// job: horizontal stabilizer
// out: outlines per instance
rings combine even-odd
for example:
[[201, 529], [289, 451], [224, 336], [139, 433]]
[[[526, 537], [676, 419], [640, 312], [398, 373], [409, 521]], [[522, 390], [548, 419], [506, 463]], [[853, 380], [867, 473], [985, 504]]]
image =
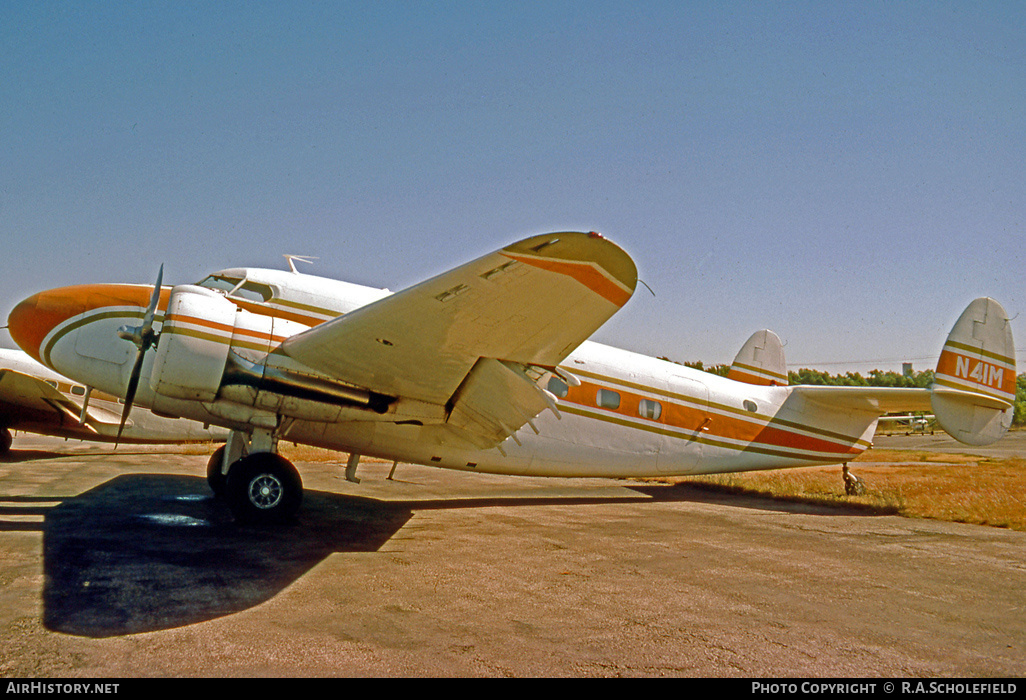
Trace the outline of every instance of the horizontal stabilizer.
[[888, 413], [926, 411], [931, 409], [931, 393], [928, 389], [914, 388], [872, 387], [856, 386], [825, 386], [799, 385], [791, 388], [791, 394], [802, 397], [806, 401], [828, 408], [849, 411], [855, 411], [881, 415]]

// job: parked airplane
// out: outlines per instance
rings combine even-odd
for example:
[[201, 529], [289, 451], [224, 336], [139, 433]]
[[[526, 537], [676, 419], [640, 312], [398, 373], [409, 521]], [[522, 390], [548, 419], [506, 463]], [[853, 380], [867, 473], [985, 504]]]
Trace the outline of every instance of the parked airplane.
[[913, 433], [925, 433], [936, 419], [933, 415], [925, 414], [902, 414], [900, 415], [891, 415], [880, 417], [879, 422], [885, 427], [894, 431], [896, 425], [898, 430], [905, 430], [906, 434]]
[[[12, 430], [89, 441], [115, 442], [123, 411], [119, 398], [75, 382], [41, 365], [22, 351], [0, 348], [0, 454], [7, 453], [13, 442]], [[121, 443], [168, 443], [224, 441], [228, 432], [218, 426], [205, 426], [194, 421], [158, 416], [147, 410], [142, 410], [126, 423]]]
[[208, 478], [241, 521], [272, 522], [292, 517], [302, 500], [301, 477], [276, 450], [281, 439], [350, 452], [347, 475], [352, 478], [361, 455], [463, 470], [522, 475], [631, 477], [741, 471], [847, 462], [869, 447], [879, 417], [889, 412], [931, 410], [947, 432], [966, 443], [983, 444], [998, 439], [1009, 426], [1016, 381], [1013, 342], [1005, 311], [990, 298], [973, 301], [956, 323], [943, 349], [933, 389], [789, 386], [780, 340], [760, 331], [742, 348], [729, 379], [585, 340], [632, 296], [637, 282], [636, 265], [622, 249], [596, 233], [555, 233], [530, 237], [394, 294], [295, 272], [246, 268], [222, 270], [194, 285], [156, 286], [113, 284], [69, 287], [42, 292], [19, 303], [8, 318], [12, 337], [42, 363], [98, 390], [126, 397], [126, 414], [134, 401], [157, 412], [220, 425], [232, 430], [223, 454], [212, 460]]

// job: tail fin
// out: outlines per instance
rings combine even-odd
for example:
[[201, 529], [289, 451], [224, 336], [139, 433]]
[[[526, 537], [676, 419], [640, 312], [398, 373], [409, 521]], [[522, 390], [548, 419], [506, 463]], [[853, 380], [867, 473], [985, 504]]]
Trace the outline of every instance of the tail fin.
[[997, 301], [987, 298], [973, 300], [959, 318], [948, 337], [938, 363], [931, 401], [938, 422], [946, 432], [963, 443], [974, 445], [990, 444], [1004, 435], [1011, 423], [1016, 387], [1015, 351], [1010, 324], [1005, 311]]
[[777, 335], [768, 330], [759, 330], [751, 336], [738, 353], [727, 374], [727, 378], [750, 384], [769, 386], [788, 385], [788, 373], [782, 345]]

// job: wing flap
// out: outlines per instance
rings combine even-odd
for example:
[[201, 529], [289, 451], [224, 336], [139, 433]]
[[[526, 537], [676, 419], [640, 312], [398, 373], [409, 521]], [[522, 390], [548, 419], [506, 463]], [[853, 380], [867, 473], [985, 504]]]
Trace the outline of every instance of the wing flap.
[[478, 361], [456, 393], [447, 423], [450, 428], [460, 433], [461, 437], [481, 449], [493, 447], [512, 435], [522, 426], [547, 407], [555, 406], [555, 397], [547, 396], [545, 392], [528, 373], [527, 367], [484, 357]]

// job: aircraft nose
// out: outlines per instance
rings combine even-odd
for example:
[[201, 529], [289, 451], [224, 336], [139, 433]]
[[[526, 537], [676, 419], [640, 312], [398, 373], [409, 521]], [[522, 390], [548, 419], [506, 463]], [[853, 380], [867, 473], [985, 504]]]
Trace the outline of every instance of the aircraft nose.
[[11, 337], [24, 351], [37, 360], [42, 362], [42, 345], [46, 337], [58, 324], [82, 311], [81, 304], [76, 302], [73, 295], [64, 293], [60, 288], [36, 294], [18, 303], [10, 313], [8, 319], [8, 327]]

